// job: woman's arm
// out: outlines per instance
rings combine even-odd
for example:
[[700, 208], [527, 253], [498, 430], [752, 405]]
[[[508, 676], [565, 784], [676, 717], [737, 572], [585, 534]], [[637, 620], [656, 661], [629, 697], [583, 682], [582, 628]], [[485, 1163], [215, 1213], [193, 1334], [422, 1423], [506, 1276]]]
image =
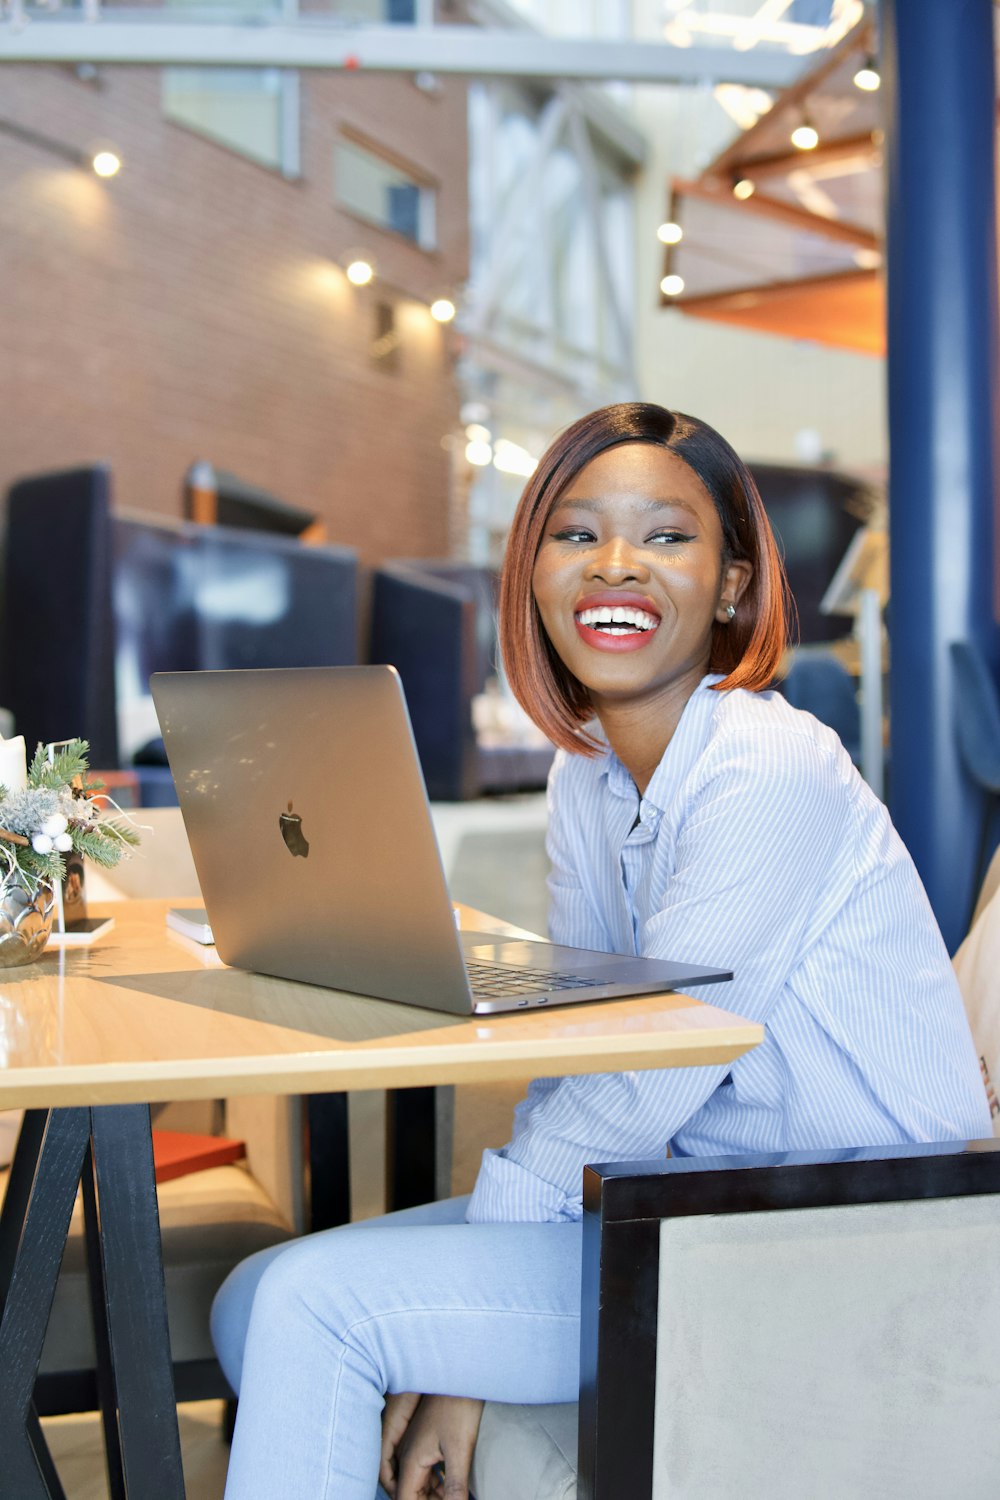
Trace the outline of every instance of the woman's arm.
[[[833, 861], [851, 856], [844, 837], [849, 797], [824, 752], [805, 737], [785, 736], [773, 769], [764, 775], [761, 754], [745, 755], [738, 744], [717, 759], [679, 831], [673, 871], [655, 914], [642, 929], [642, 952], [647, 956], [733, 967], [735, 980], [704, 995], [747, 1019], [765, 1023], [800, 956], [824, 921], [821, 894]], [[473, 1220], [580, 1218], [582, 1168], [587, 1162], [651, 1158], [662, 1154], [670, 1138], [701, 1108], [730, 1070], [720, 1066], [543, 1080], [532, 1087], [509, 1146], [486, 1154], [467, 1217]]]

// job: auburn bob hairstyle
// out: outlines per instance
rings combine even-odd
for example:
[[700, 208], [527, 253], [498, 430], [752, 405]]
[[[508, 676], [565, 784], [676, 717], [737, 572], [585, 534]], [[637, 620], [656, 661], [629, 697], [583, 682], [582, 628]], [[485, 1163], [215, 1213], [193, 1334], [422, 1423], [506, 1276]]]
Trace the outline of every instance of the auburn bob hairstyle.
[[601, 746], [583, 727], [594, 715], [588, 692], [565, 667], [547, 638], [534, 600], [532, 584], [535, 561], [552, 508], [584, 467], [601, 452], [628, 443], [646, 443], [666, 448], [684, 461], [699, 479], [715, 504], [723, 534], [723, 561], [747, 560], [753, 571], [731, 622], [713, 626], [710, 670], [724, 675], [715, 686], [720, 691], [739, 687], [759, 692], [773, 680], [786, 642], [791, 599], [773, 533], [751, 473], [729, 444], [708, 424], [653, 404], [634, 402], [604, 407], [578, 420], [558, 436], [543, 455], [520, 500], [508, 538], [499, 589], [499, 637], [505, 670], [512, 692], [533, 721], [557, 745], [577, 753], [595, 754]]

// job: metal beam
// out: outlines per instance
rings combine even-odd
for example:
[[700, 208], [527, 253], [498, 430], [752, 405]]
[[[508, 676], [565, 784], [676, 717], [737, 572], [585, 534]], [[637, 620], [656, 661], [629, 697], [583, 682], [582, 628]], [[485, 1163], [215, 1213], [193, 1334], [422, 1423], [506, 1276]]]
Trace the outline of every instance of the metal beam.
[[742, 155], [734, 168], [729, 166], [723, 174], [714, 162], [702, 175], [730, 182], [737, 176], [748, 178], [754, 181], [770, 176], [784, 176], [797, 169], [806, 169], [820, 162], [830, 165], [838, 163], [847, 164], [856, 160], [871, 165], [882, 150], [874, 132], [866, 131], [839, 138], [823, 140], [816, 146], [806, 150], [792, 149], [755, 156]]
[[114, 9], [115, 19], [89, 23], [82, 20], [35, 18], [19, 29], [0, 22], [0, 62], [74, 63], [232, 67], [262, 66], [357, 71], [397, 71], [548, 80], [595, 80], [666, 84], [739, 83], [772, 89], [786, 87], [801, 73], [802, 60], [778, 52], [739, 52], [723, 47], [676, 48], [666, 43], [552, 37], [534, 33], [463, 26], [348, 26], [305, 15], [295, 22], [254, 20], [252, 24], [200, 24], [187, 20], [150, 19], [150, 12]]
[[820, 215], [798, 205], [757, 193], [746, 199], [735, 199], [729, 186], [715, 181], [673, 179], [672, 189], [675, 196], [693, 198], [732, 210], [744, 215], [761, 217], [834, 241], [876, 251], [881, 249], [879, 237], [866, 227]]

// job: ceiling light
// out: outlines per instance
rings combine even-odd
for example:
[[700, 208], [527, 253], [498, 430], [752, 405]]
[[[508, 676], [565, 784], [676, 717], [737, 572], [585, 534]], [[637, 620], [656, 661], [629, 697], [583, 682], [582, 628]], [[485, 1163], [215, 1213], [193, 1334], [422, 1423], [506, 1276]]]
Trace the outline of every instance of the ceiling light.
[[374, 278], [375, 273], [373, 265], [368, 260], [361, 258], [354, 258], [346, 265], [346, 274], [349, 281], [354, 285], [360, 287], [370, 284]]
[[537, 462], [529, 452], [520, 445], [509, 440], [501, 438], [496, 442], [493, 460], [494, 467], [501, 472], [527, 478], [533, 474], [537, 466]]
[[679, 243], [683, 237], [683, 229], [677, 222], [664, 222], [656, 229], [657, 237], [662, 244], [671, 245]]
[[430, 306], [431, 316], [440, 323], [446, 323], [452, 321], [456, 315], [456, 306], [450, 298], [442, 297], [436, 299]]
[[684, 289], [685, 284], [683, 278], [677, 274], [669, 274], [662, 279], [660, 283], [660, 289], [663, 294], [667, 296], [678, 296]]
[[491, 442], [492, 435], [489, 428], [479, 423], [471, 423], [466, 426], [465, 431], [466, 438], [471, 442], [475, 442], [487, 444]]
[[484, 467], [490, 464], [493, 456], [491, 444], [485, 441], [477, 440], [472, 440], [465, 446], [465, 458], [472, 465], [479, 467]]
[[811, 124], [804, 122], [792, 131], [790, 139], [793, 146], [800, 150], [806, 151], [815, 149], [819, 143], [819, 134]]
[[122, 164], [121, 160], [115, 152], [106, 149], [99, 151], [93, 156], [91, 166], [96, 175], [103, 178], [110, 178], [114, 176], [120, 171]]
[[732, 190], [733, 196], [740, 200], [746, 200], [754, 194], [755, 190], [755, 184], [751, 179], [743, 178], [734, 182]]
[[873, 92], [879, 89], [881, 80], [875, 59], [870, 56], [853, 76], [853, 81], [856, 87], [865, 92]]

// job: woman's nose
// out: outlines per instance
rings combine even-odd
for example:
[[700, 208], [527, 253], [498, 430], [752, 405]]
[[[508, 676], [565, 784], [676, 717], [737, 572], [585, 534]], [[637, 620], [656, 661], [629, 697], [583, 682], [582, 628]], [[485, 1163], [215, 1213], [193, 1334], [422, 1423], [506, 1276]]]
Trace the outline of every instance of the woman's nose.
[[586, 578], [616, 584], [631, 580], [642, 580], [649, 577], [649, 569], [625, 537], [616, 537], [610, 539], [593, 554], [586, 568]]

